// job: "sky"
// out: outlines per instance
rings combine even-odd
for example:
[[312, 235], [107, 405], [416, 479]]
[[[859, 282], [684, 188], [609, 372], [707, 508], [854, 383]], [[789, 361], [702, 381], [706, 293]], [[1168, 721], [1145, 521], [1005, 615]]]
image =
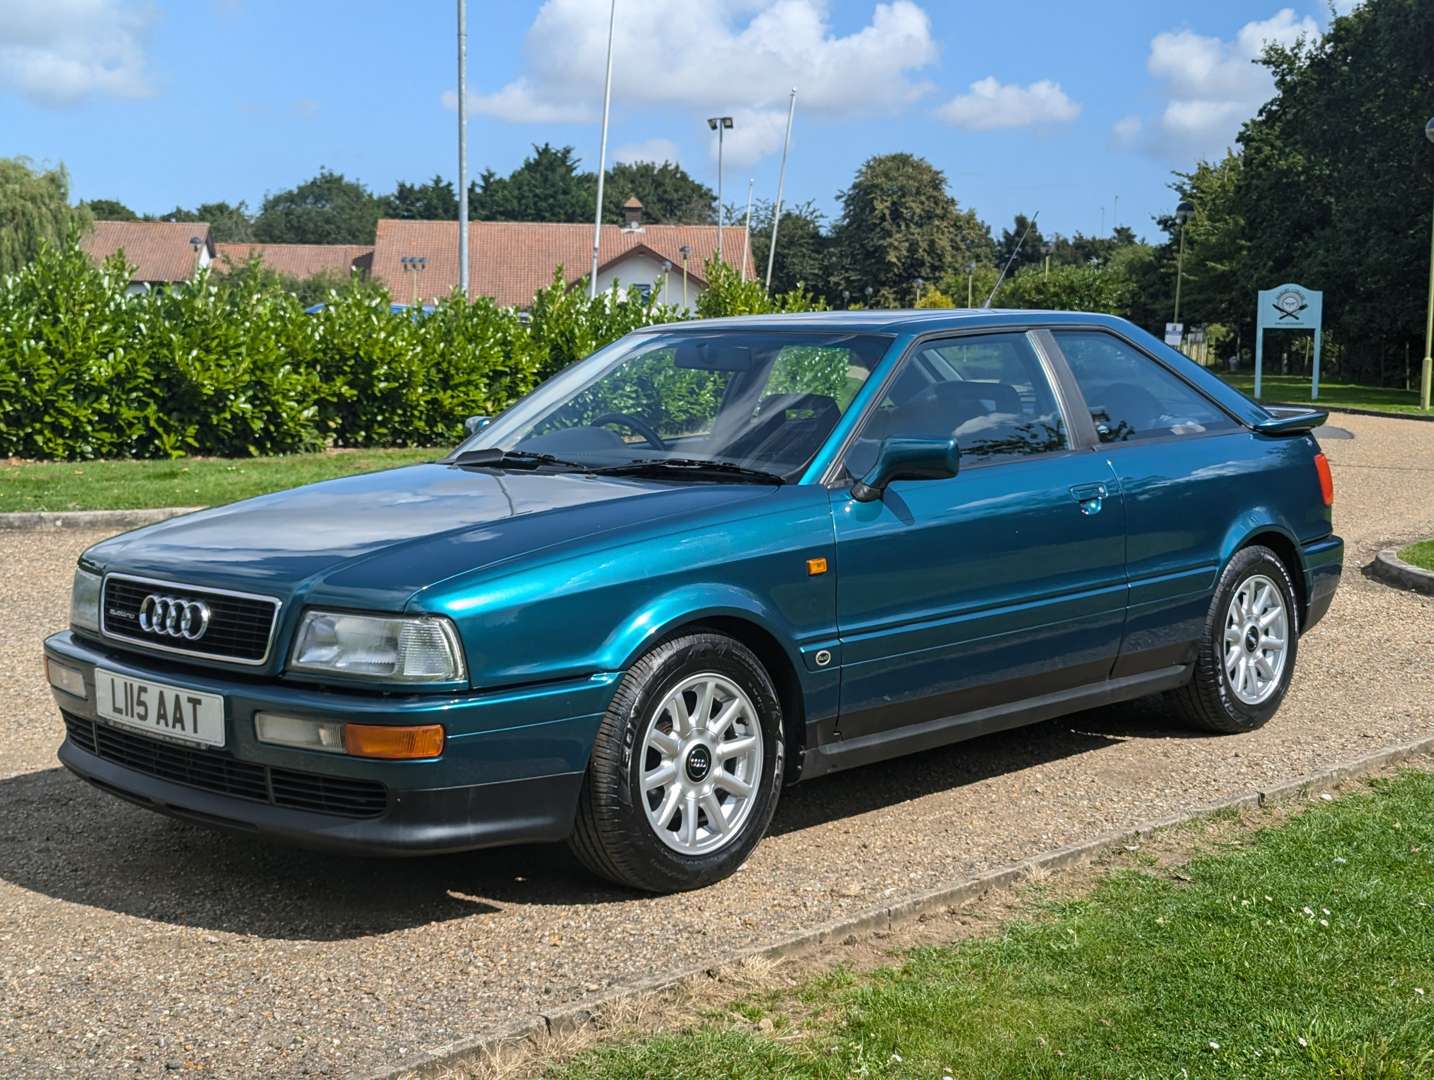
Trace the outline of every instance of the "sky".
[[[673, 160], [716, 189], [716, 144], [705, 117], [733, 115], [724, 151], [723, 201], [742, 205], [751, 178], [758, 199], [775, 196], [789, 91], [798, 90], [785, 199], [814, 202], [829, 217], [840, 212], [836, 197], [867, 157], [899, 150], [921, 155], [946, 173], [951, 193], [999, 231], [1018, 213], [1038, 213], [1043, 232], [1096, 233], [1122, 223], [1147, 236], [1172, 204], [1171, 171], [1220, 154], [1272, 90], [1268, 74], [1251, 61], [1266, 40], [1288, 42], [1328, 26], [1329, 1], [1206, 0], [1198, 4], [1132, 0], [617, 0], [609, 160]], [[288, 188], [327, 167], [385, 193], [398, 181], [457, 176], [456, 3], [444, 0], [0, 0], [0, 154], [66, 165], [75, 199], [116, 198], [143, 214], [223, 199], [258, 207], [267, 192]], [[587, 169], [598, 163], [608, 0], [469, 1], [469, 173], [511, 171], [538, 142], [573, 146]]]

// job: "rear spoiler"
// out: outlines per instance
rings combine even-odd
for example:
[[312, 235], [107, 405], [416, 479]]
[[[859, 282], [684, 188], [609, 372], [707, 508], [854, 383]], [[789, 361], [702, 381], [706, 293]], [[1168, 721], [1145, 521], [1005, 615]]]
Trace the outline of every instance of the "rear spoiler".
[[1257, 433], [1275, 436], [1304, 434], [1325, 423], [1328, 418], [1328, 411], [1301, 407], [1270, 407], [1270, 418], [1254, 422], [1252, 426]]

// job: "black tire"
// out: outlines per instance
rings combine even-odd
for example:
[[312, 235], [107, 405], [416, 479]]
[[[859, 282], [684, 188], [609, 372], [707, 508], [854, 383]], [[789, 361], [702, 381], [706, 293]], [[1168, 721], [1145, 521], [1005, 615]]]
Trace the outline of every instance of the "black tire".
[[[649, 892], [666, 893], [701, 888], [729, 876], [742, 865], [767, 829], [777, 804], [784, 767], [783, 716], [772, 678], [755, 655], [742, 644], [721, 634], [698, 632], [663, 642], [637, 660], [622, 678], [598, 732], [579, 801], [574, 831], [568, 843], [575, 856], [593, 872], [618, 884]], [[685, 679], [710, 671], [738, 685], [755, 707], [763, 749], [760, 779], [750, 810], [732, 838], [711, 853], [691, 855], [675, 850], [658, 837], [647, 817], [640, 785], [643, 764], [640, 749], [665, 697]]]
[[[1288, 689], [1296, 665], [1300, 627], [1297, 594], [1288, 569], [1272, 550], [1258, 545], [1239, 550], [1224, 569], [1217, 584], [1206, 621], [1204, 637], [1194, 667], [1193, 676], [1187, 684], [1166, 694], [1168, 705], [1187, 724], [1198, 729], [1223, 734], [1237, 734], [1259, 729], [1276, 713]], [[1258, 704], [1248, 704], [1237, 697], [1223, 661], [1226, 615], [1233, 596], [1243, 583], [1258, 574], [1274, 582], [1282, 594], [1289, 625], [1284, 666], [1273, 692]]]

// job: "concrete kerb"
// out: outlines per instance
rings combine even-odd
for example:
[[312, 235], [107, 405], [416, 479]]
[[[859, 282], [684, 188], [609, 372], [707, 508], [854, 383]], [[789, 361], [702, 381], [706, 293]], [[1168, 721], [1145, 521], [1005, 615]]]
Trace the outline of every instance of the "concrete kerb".
[[171, 507], [147, 509], [50, 512], [46, 511], [0, 513], [0, 531], [23, 530], [78, 529], [119, 531], [150, 524], [193, 512], [204, 507]]
[[1038, 874], [1090, 863], [1102, 855], [1164, 829], [1206, 819], [1225, 812], [1257, 809], [1309, 797], [1412, 758], [1434, 753], [1434, 735], [1396, 745], [1265, 788], [1241, 793], [1179, 814], [1102, 835], [1086, 842], [1054, 849], [1019, 862], [862, 913], [832, 921], [766, 945], [754, 946], [717, 965], [699, 966], [652, 977], [613, 989], [596, 997], [522, 1021], [498, 1031], [465, 1039], [414, 1057], [396, 1066], [363, 1075], [367, 1080], [397, 1080], [402, 1077], [427, 1077], [467, 1061], [477, 1063], [521, 1042], [572, 1036], [597, 1021], [605, 1009], [637, 996], [671, 990], [693, 979], [712, 975], [752, 958], [775, 960], [812, 952], [832, 943], [849, 943], [868, 935], [886, 932], [903, 923], [962, 905], [995, 890], [1011, 887]]
[[1413, 565], [1400, 559], [1395, 549], [1384, 549], [1379, 552], [1369, 569], [1372, 574], [1386, 584], [1399, 588], [1409, 589], [1428, 595], [1434, 595], [1434, 572]]

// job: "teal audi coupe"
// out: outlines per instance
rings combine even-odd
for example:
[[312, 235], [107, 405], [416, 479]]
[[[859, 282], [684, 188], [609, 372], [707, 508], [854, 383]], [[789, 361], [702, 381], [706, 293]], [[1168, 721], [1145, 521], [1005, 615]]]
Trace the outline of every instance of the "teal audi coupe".
[[684, 890], [715, 882], [739, 868], [769, 826], [784, 785], [1080, 710], [1163, 692], [1173, 715], [1210, 733], [1250, 732], [1275, 715], [1294, 675], [1300, 638], [1327, 612], [1341, 572], [1343, 542], [1332, 532], [1332, 474], [1313, 434], [1323, 412], [1261, 407], [1129, 322], [1098, 314], [988, 311], [827, 312], [668, 324], [636, 331], [565, 370], [496, 417], [469, 420], [470, 437], [440, 461], [316, 484], [171, 519], [95, 544], [75, 568], [69, 627], [45, 641], [46, 671], [67, 732], [59, 760], [102, 791], [191, 822], [358, 853], [429, 853], [561, 839], [597, 874], [644, 891]]

